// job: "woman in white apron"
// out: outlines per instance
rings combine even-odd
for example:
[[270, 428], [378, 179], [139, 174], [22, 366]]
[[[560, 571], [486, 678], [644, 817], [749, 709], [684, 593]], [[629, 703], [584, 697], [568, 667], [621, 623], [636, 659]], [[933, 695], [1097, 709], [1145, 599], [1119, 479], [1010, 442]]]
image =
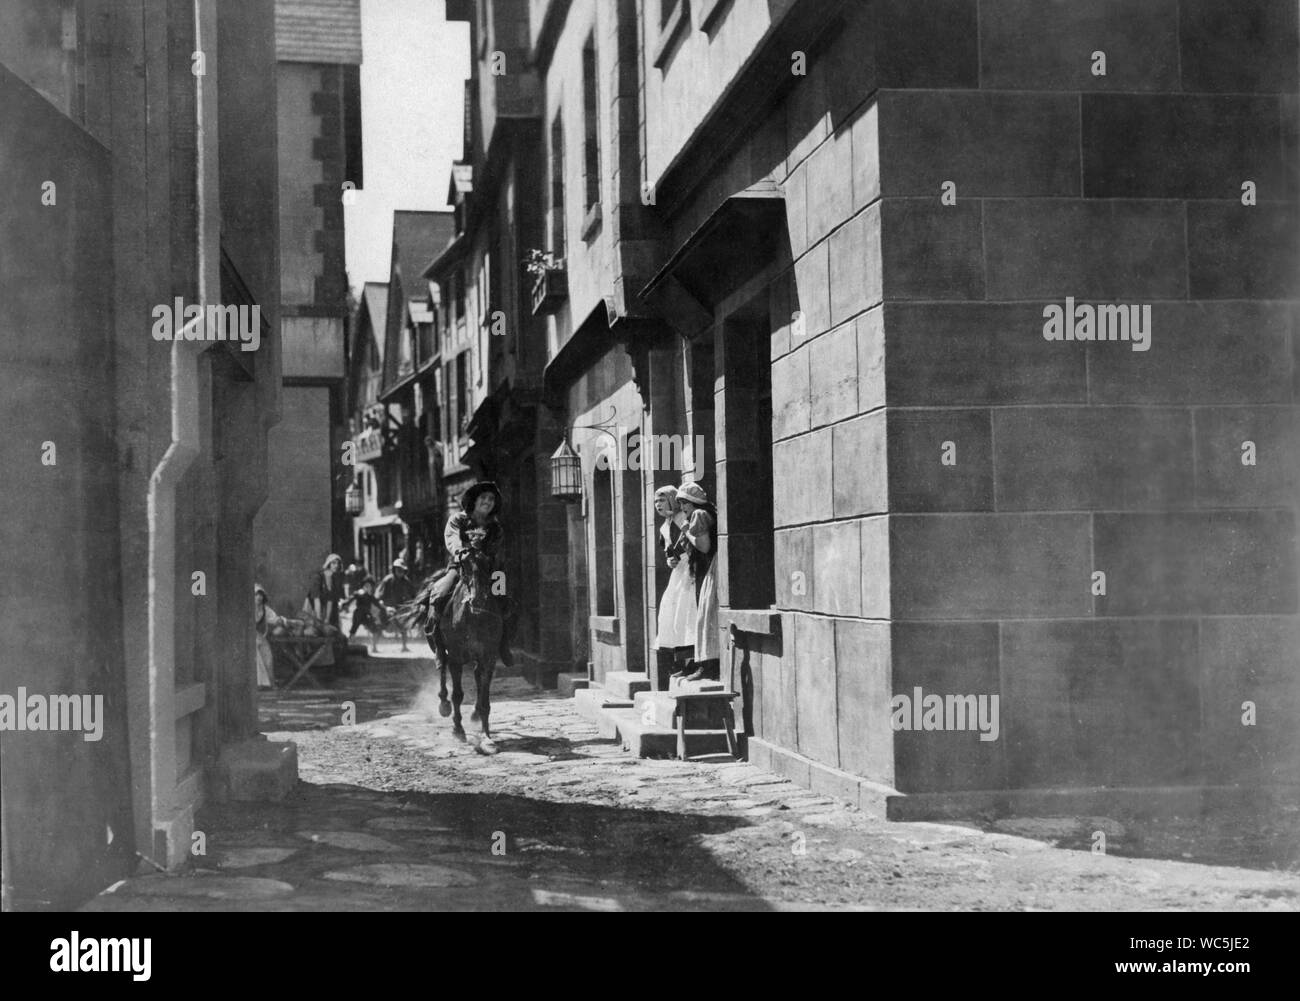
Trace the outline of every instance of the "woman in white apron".
[[687, 550], [688, 546], [684, 533], [686, 518], [677, 502], [677, 487], [667, 486], [655, 491], [655, 511], [663, 520], [660, 530], [661, 542], [671, 572], [669, 581], [658, 603], [658, 625], [655, 646], [670, 660], [677, 649], [693, 647], [695, 642], [696, 616], [695, 588], [691, 576]]
[[258, 689], [269, 689], [274, 687], [274, 678], [273, 655], [268, 636], [269, 631], [280, 623], [280, 618], [267, 603], [267, 594], [260, 585], [255, 585], [255, 619], [256, 635], [255, 656], [257, 683]]
[[718, 602], [716, 590], [716, 538], [717, 512], [698, 483], [687, 482], [678, 490], [677, 500], [688, 520], [684, 532], [689, 546], [689, 560], [697, 601], [694, 660], [689, 666], [694, 670], [685, 680], [719, 680], [721, 652], [718, 621]]

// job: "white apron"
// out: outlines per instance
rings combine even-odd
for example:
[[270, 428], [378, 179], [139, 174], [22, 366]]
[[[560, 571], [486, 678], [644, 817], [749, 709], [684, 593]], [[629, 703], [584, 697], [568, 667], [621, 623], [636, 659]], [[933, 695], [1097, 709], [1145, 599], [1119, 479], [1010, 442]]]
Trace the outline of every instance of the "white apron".
[[[694, 646], [696, 633], [696, 607], [694, 586], [691, 578], [687, 556], [683, 553], [676, 567], [672, 569], [669, 582], [660, 598], [658, 608], [658, 629], [654, 647], [659, 649]], [[665, 522], [661, 529], [665, 551], [672, 545], [670, 522]]]
[[273, 653], [268, 639], [264, 636], [259, 634], [256, 638], [256, 663], [257, 685], [261, 687], [270, 688], [275, 687], [272, 678]]

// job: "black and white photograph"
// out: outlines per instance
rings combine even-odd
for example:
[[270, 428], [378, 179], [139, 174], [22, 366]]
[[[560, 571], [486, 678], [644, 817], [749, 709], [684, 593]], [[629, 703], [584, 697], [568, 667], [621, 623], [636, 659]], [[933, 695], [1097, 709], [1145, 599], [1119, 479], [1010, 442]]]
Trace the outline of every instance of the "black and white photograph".
[[1088, 955], [1113, 980], [1159, 972], [1232, 982], [1262, 959], [1232, 921], [1300, 911], [1300, 8], [1299, 0], [0, 0], [0, 539], [0, 874], [7, 928], [63, 914], [60, 935], [22, 959], [38, 971], [150, 976], [147, 948], [115, 949], [105, 929], [186, 926], [190, 914], [329, 913], [434, 913], [1021, 913], [1104, 915], [1126, 931]]

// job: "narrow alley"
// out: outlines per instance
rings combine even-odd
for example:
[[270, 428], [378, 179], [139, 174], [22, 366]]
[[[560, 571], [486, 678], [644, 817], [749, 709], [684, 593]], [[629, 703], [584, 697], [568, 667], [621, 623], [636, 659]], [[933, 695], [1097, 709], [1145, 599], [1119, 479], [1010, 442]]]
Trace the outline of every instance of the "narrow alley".
[[[1224, 818], [1222, 832], [1203, 822], [1138, 829], [1105, 818], [1009, 819], [973, 826], [886, 823], [748, 765], [715, 758], [689, 762], [633, 759], [575, 711], [573, 701], [507, 676], [494, 683], [493, 731], [500, 752], [491, 758], [456, 740], [422, 686], [430, 661], [385, 647], [356, 678], [339, 679], [333, 686], [262, 694], [261, 727], [272, 740], [293, 739], [300, 755], [298, 787], [284, 803], [208, 805], [196, 819], [206, 853], [178, 872], [126, 879], [87, 904], [86, 911], [285, 910], [818, 910], [822, 909], [1029, 910], [1293, 910], [1300, 899], [1300, 845], [1286, 817], [1252, 824]], [[1110, 856], [1091, 851], [1093, 829], [1106, 830]], [[347, 702], [355, 705], [355, 724], [340, 723]], [[1206, 863], [1244, 861], [1270, 869]]]

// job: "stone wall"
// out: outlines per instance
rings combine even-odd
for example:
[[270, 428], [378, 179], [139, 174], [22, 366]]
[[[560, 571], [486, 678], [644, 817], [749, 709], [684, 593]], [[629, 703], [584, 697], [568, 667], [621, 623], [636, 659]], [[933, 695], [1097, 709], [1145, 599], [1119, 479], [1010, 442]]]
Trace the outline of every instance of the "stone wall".
[[[271, 339], [249, 355], [225, 345], [174, 345], [151, 337], [155, 306], [225, 296], [221, 250], [228, 250], [244, 302], [259, 306], [272, 330], [278, 322], [276, 220], [273, 120], [241, 95], [274, 87], [273, 7], [262, 0], [181, 9], [87, 3], [83, 97], [67, 117], [0, 66], [5, 121], [0, 157], [16, 191], [32, 191], [3, 226], [4, 375], [18, 380], [1, 392], [14, 433], [5, 457], [19, 487], [4, 539], [13, 564], [6, 603], [17, 644], [3, 660], [0, 689], [103, 695], [103, 740], [91, 742], [71, 733], [4, 734], [4, 875], [14, 906], [73, 906], [133, 869], [137, 851], [166, 866], [188, 855], [194, 810], [207, 790], [206, 770], [225, 741], [241, 739], [255, 724], [251, 606], [251, 523], [265, 491], [265, 429], [278, 403], [279, 363]], [[211, 86], [202, 91], [204, 161], [200, 172], [192, 54], [198, 17]], [[56, 199], [42, 205], [42, 181], [56, 182]], [[58, 448], [54, 464], [40, 463], [45, 440]], [[206, 576], [201, 594], [192, 589], [198, 571]]]
[[[112, 430], [112, 360], [111, 159], [108, 152], [4, 66], [0, 68], [0, 168], [14, 191], [0, 236], [5, 308], [0, 330], [0, 404], [8, 431], [0, 448], [8, 476], [3, 536], [7, 567], [0, 580], [6, 622], [0, 668], [0, 694], [17, 700], [21, 688], [37, 696], [99, 694], [103, 700], [98, 741], [68, 732], [13, 732], [10, 719], [0, 737], [4, 774], [4, 881], [16, 894], [11, 906], [57, 905], [130, 872], [133, 841], [127, 748], [126, 684], [120, 606], [117, 472]], [[54, 182], [54, 204], [42, 204], [42, 184]], [[117, 845], [105, 844], [108, 829], [117, 831]]]
[[[1000, 693], [1002, 737], [993, 743], [968, 734], [899, 732], [895, 743], [897, 784], [902, 790], [1295, 781], [1297, 744], [1277, 726], [1294, 712], [1293, 645], [1297, 609], [1295, 523], [1297, 442], [1292, 379], [1296, 302], [1296, 5], [1291, 3], [1093, 2], [1061, 6], [1005, 0], [979, 5], [978, 33], [944, 40], [962, 77], [921, 93], [881, 89], [875, 107], [881, 201], [863, 215], [864, 240], [882, 247], [893, 683], [895, 692]], [[1069, 297], [1083, 304], [1151, 305], [1150, 343], [1045, 341], [1044, 309]], [[1241, 725], [1246, 700], [1261, 707], [1258, 726]], [[955, 206], [937, 198], [945, 181], [956, 185]], [[944, 442], [955, 445], [956, 465], [942, 464]], [[1258, 464], [1244, 462], [1243, 443], [1254, 442]], [[1249, 181], [1258, 204], [1242, 204]]]
[[[1297, 80], [1296, 5], [1280, 1], [1037, 4], [1028, 0], [947, 0], [922, 6], [885, 1], [852, 6], [782, 100], [670, 217], [673, 251], [731, 194], [768, 177], [784, 190], [791, 254], [757, 279], [770, 305], [777, 634], [750, 637], [753, 733], [767, 742], [904, 791], [1295, 781], [1298, 746], [1284, 724], [1296, 711], [1295, 419]], [[999, 696], [999, 739], [981, 742], [978, 732], [892, 732], [890, 697], [923, 694]], [[1046, 341], [1044, 309], [1069, 298], [1092, 305], [1151, 305], [1151, 345]], [[1242, 726], [1245, 702], [1256, 705], [1257, 726]], [[1244, 442], [1254, 443], [1254, 465], [1243, 464]], [[1248, 180], [1257, 204], [1242, 204]]]
[[270, 476], [268, 500], [256, 517], [255, 571], [272, 607], [281, 615], [296, 616], [301, 608], [313, 574], [321, 568], [330, 550], [330, 495], [320, 487], [330, 481], [331, 456], [321, 430], [329, 427], [328, 393], [318, 388], [292, 386], [283, 388], [281, 421], [268, 434], [268, 457], [274, 475]]

